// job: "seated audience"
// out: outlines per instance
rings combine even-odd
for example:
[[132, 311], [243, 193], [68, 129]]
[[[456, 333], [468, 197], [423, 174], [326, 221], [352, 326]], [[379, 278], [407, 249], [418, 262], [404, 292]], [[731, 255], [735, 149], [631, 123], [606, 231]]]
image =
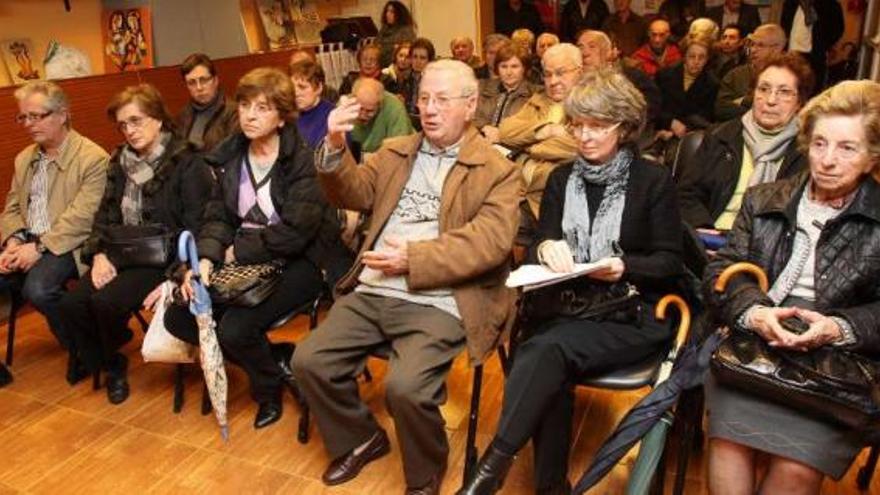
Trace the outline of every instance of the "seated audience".
[[[320, 65], [320, 64], [313, 50], [299, 48], [292, 51], [289, 62], [289, 66], [302, 61], [310, 61], [316, 64]], [[333, 87], [325, 83], [321, 98], [334, 104], [339, 100], [339, 93], [336, 88]]]
[[404, 106], [397, 97], [385, 90], [377, 80], [364, 78], [356, 81], [351, 95], [359, 104], [360, 112], [348, 136], [351, 142], [356, 144], [359, 154], [366, 153], [372, 153], [378, 150], [385, 139], [392, 137], [411, 134], [414, 132]]
[[622, 57], [630, 57], [644, 42], [648, 27], [646, 21], [640, 16], [631, 11], [631, 0], [614, 0], [615, 12], [606, 19], [602, 26], [601, 31], [607, 33], [607, 36], [615, 40], [619, 51]]
[[796, 139], [798, 131], [797, 113], [814, 86], [809, 65], [798, 55], [790, 53], [769, 57], [758, 71], [755, 83], [753, 108], [741, 116], [708, 130], [692, 162], [680, 164], [679, 181], [680, 206], [683, 218], [691, 227], [729, 230], [741, 206], [743, 195], [748, 187], [785, 178], [801, 172], [806, 166], [805, 159], [798, 149]]
[[179, 134], [192, 143], [201, 151], [209, 151], [231, 134], [237, 132], [238, 120], [234, 103], [228, 100], [219, 88], [219, 77], [212, 61], [208, 56], [197, 52], [187, 57], [181, 65], [180, 71], [191, 98], [174, 120]]
[[545, 32], [539, 35], [536, 41], [535, 48], [535, 54], [537, 56], [532, 58], [539, 64], [546, 50], [551, 47], [560, 43], [559, 37], [552, 33]]
[[[880, 162], [880, 84], [870, 81], [847, 81], [829, 89], [807, 103], [800, 115], [799, 141], [808, 157], [809, 173], [749, 189], [727, 243], [708, 266], [704, 278], [709, 305], [717, 318], [733, 332], [754, 332], [774, 350], [808, 356], [816, 349], [837, 349], [876, 357], [880, 333], [876, 316], [878, 311], [877, 274], [880, 270], [880, 187], [871, 176]], [[868, 440], [863, 433], [815, 416], [784, 403], [763, 398], [747, 390], [734, 389], [709, 378], [706, 388], [709, 445], [708, 480], [710, 493], [819, 494], [825, 475], [840, 481]], [[739, 261], [757, 264], [769, 275], [771, 287], [765, 295], [750, 278], [738, 277], [720, 297], [710, 289], [723, 269]], [[798, 335], [781, 327], [781, 321], [795, 316], [810, 327]]]
[[[787, 36], [789, 42], [787, 50], [796, 52], [807, 58], [811, 65], [819, 88], [825, 87], [828, 61], [832, 49], [843, 36], [846, 26], [842, 4], [835, 0], [812, 0], [808, 1], [788, 0], [783, 0], [780, 24]], [[850, 12], [859, 12], [858, 8], [847, 7]], [[865, 15], [863, 10], [860, 15]]]
[[341, 295], [321, 325], [298, 346], [292, 361], [293, 371], [313, 411], [331, 461], [321, 478], [326, 485], [337, 485], [355, 478], [368, 463], [387, 454], [391, 448], [388, 436], [358, 395], [358, 377], [373, 349], [391, 348], [385, 389], [387, 403], [400, 448], [407, 494], [438, 494], [446, 470], [449, 448], [440, 407], [446, 400], [445, 381], [453, 361], [466, 347], [472, 364], [482, 363], [497, 347], [505, 324], [513, 315], [514, 294], [504, 286], [517, 223], [520, 182], [519, 171], [492, 148], [468, 123], [477, 106], [477, 81], [469, 67], [459, 61], [443, 60], [427, 65], [418, 94], [423, 133], [386, 141], [380, 151], [359, 166], [345, 148], [344, 132], [359, 115], [358, 101], [345, 98], [330, 116], [328, 138], [316, 161], [323, 190], [336, 206], [370, 212], [374, 215], [355, 269], [336, 286]]
[[735, 24], [724, 26], [719, 42], [715, 46], [713, 50], [713, 55], [710, 59], [710, 65], [709, 70], [719, 81], [734, 68], [746, 62], [746, 58], [744, 46], [744, 41], [739, 27]]
[[719, 25], [709, 18], [702, 17], [696, 19], [691, 23], [686, 36], [677, 41], [682, 51], [689, 38], [709, 38], [714, 43], [718, 41], [720, 34], [720, 30]]
[[495, 72], [499, 73], [499, 79], [481, 80], [477, 109], [472, 123], [492, 144], [499, 141], [499, 131], [498, 127], [503, 120], [519, 111], [536, 89], [525, 79], [526, 67], [530, 64], [527, 52], [520, 45], [508, 44], [500, 49], [495, 59], [496, 67]]
[[669, 22], [673, 39], [680, 40], [684, 38], [689, 30], [691, 24], [696, 19], [704, 16], [705, 6], [705, 0], [664, 0], [660, 6], [657, 17], [665, 19]]
[[562, 39], [568, 42], [572, 42], [576, 40], [578, 34], [585, 29], [596, 30], [600, 30], [603, 24], [610, 14], [606, 2], [597, 0], [571, 0], [563, 7], [560, 19], [561, 23], [560, 32]]
[[518, 29], [511, 34], [511, 42], [519, 45], [526, 49], [530, 55], [534, 53], [536, 40], [534, 32], [527, 29]]
[[711, 38], [698, 37], [694, 38], [686, 38], [684, 61], [658, 72], [655, 81], [662, 95], [662, 110], [657, 125], [659, 131], [666, 133], [665, 138], [676, 137], [681, 138], [689, 131], [706, 128], [711, 124], [713, 114], [712, 109], [717, 91], [718, 83], [708, 71], [707, 66], [713, 43]]
[[562, 103], [583, 73], [583, 64], [580, 52], [574, 45], [563, 43], [547, 49], [543, 58], [544, 90], [534, 94], [517, 113], [502, 121], [499, 127], [499, 143], [509, 148], [523, 152], [523, 157], [520, 161], [525, 182], [525, 198], [534, 217], [538, 217], [541, 199], [549, 174], [558, 164], [573, 160], [577, 151], [577, 143], [565, 130], [566, 121]]
[[384, 3], [381, 25], [376, 40], [380, 48], [380, 67], [386, 67], [394, 63], [395, 58], [393, 54], [398, 46], [404, 43], [411, 43], [416, 37], [415, 29], [411, 13], [401, 1], [394, 0]]
[[516, 29], [527, 29], [534, 33], [544, 32], [544, 26], [539, 13], [535, 7], [531, 2], [524, 0], [500, 0], [496, 2], [494, 11], [495, 27], [495, 32], [510, 36]]
[[494, 65], [495, 56], [499, 49], [505, 44], [510, 43], [510, 38], [505, 35], [497, 33], [493, 33], [486, 36], [483, 41], [482, 52], [483, 65], [475, 69], [475, 73], [478, 79], [482, 80], [484, 79], [497, 78], [497, 74], [494, 71]]
[[462, 61], [473, 69], [478, 68], [483, 64], [479, 57], [474, 54], [475, 49], [473, 40], [466, 36], [460, 36], [452, 39], [450, 43], [450, 50], [453, 59]]
[[[671, 335], [670, 325], [654, 320], [653, 304], [673, 288], [675, 279], [683, 274], [681, 221], [676, 206], [674, 185], [667, 170], [640, 159], [631, 144], [639, 136], [646, 109], [644, 97], [622, 74], [609, 68], [588, 73], [565, 100], [569, 131], [578, 144], [577, 160], [553, 170], [543, 197], [535, 248], [529, 258], [555, 272], [571, 272], [575, 264], [604, 260], [608, 267], [559, 286], [545, 288], [537, 293], [547, 303], [540, 308], [542, 315], [530, 314], [524, 338], [506, 381], [500, 420], [494, 437], [460, 494], [485, 495], [497, 492], [517, 453], [532, 439], [534, 450], [534, 483], [536, 493], [571, 493], [568, 472], [575, 384], [580, 378], [641, 361], [668, 343]], [[632, 283], [641, 295], [640, 308], [583, 319], [554, 314], [554, 309], [565, 307], [563, 292], [571, 291], [586, 299], [590, 293], [603, 292]]]
[[322, 98], [325, 82], [325, 75], [320, 65], [311, 61], [303, 61], [291, 65], [289, 69], [290, 77], [294, 87], [295, 95], [295, 101], [298, 113], [296, 124], [300, 135], [310, 147], [316, 148], [327, 132], [326, 119], [334, 105], [328, 101]]
[[745, 3], [741, 0], [724, 0], [723, 4], [713, 7], [707, 9], [705, 16], [715, 21], [719, 26], [726, 26], [732, 24], [739, 26], [741, 35], [746, 37], [753, 32], [758, 26], [762, 24], [761, 17], [757, 7], [751, 4]]
[[362, 46], [358, 51], [357, 56], [359, 71], [350, 72], [345, 76], [340, 84], [339, 89], [339, 94], [350, 94], [355, 81], [361, 78], [367, 78], [379, 81], [387, 91], [394, 93], [398, 93], [397, 83], [391, 77], [386, 74], [382, 73], [382, 66], [379, 59], [380, 55], [380, 49], [378, 45], [372, 44]]
[[390, 76], [395, 82], [396, 88], [400, 89], [409, 75], [411, 70], [411, 61], [410, 54], [411, 42], [404, 42], [396, 45], [393, 51], [392, 63], [388, 66], [382, 69], [383, 74]]
[[403, 99], [404, 104], [412, 125], [416, 130], [420, 129], [419, 108], [417, 104], [417, 100], [418, 90], [421, 78], [421, 74], [427, 64], [435, 59], [435, 49], [431, 41], [425, 38], [418, 38], [413, 43], [410, 49], [411, 67], [411, 71], [409, 75], [405, 80], [399, 92]]
[[[106, 371], [106, 393], [110, 404], [120, 404], [130, 396], [127, 375], [128, 359], [119, 350], [134, 337], [127, 324], [133, 312], [139, 308], [147, 295], [165, 279], [168, 266], [176, 260], [176, 234], [183, 230], [195, 232], [200, 228], [206, 200], [210, 195], [214, 183], [210, 170], [196, 155], [197, 148], [175, 134], [171, 118], [158, 91], [149, 84], [128, 87], [113, 97], [106, 112], [126, 141], [113, 152], [110, 162], [106, 189], [95, 217], [93, 231], [82, 247], [81, 259], [92, 266], [72, 291], [63, 296], [58, 306], [65, 328], [74, 338], [78, 360], [88, 372]], [[165, 262], [145, 264], [125, 252], [114, 240], [147, 246], [148, 238], [163, 234], [171, 236], [170, 249], [164, 252]]]
[[[78, 259], [82, 243], [90, 236], [94, 214], [101, 200], [106, 182], [108, 155], [101, 147], [72, 129], [68, 97], [55, 83], [38, 81], [25, 83], [13, 93], [18, 105], [17, 123], [24, 127], [33, 142], [17, 155], [4, 210], [0, 217], [0, 238], [3, 248], [0, 254], [0, 289], [17, 290], [46, 318], [49, 328], [63, 348], [71, 351], [71, 358], [76, 356], [73, 337], [67, 330], [57, 308], [66, 282], [79, 276], [85, 270]], [[66, 379], [72, 384], [87, 376], [81, 365], [70, 359]]]
[[715, 105], [715, 117], [717, 121], [729, 120], [742, 115], [752, 106], [751, 94], [755, 68], [763, 64], [767, 58], [783, 52], [786, 42], [786, 36], [781, 27], [775, 24], [765, 24], [758, 27], [748, 38], [748, 61], [739, 66], [732, 69], [721, 79]]
[[[276, 261], [284, 265], [279, 284], [264, 301], [254, 307], [214, 305], [214, 316], [217, 323], [217, 337], [225, 355], [248, 374], [252, 399], [260, 405], [253, 423], [255, 428], [263, 428], [280, 419], [282, 412], [281, 390], [283, 382], [290, 378], [275, 359], [265, 334], [277, 319], [317, 296], [322, 290], [321, 268], [325, 265], [329, 246], [336, 242], [339, 232], [334, 210], [327, 207], [315, 176], [312, 151], [299, 135], [294, 122], [296, 111], [293, 86], [288, 76], [274, 68], [258, 68], [249, 72], [239, 81], [235, 96], [241, 131], [205, 157], [205, 161], [214, 169], [218, 183], [205, 209], [204, 223], [197, 236], [201, 278], [210, 282], [211, 273], [225, 263], [255, 264]], [[198, 344], [198, 327], [187, 306], [172, 305], [166, 312], [165, 323], [169, 332], [190, 343]], [[188, 269], [181, 287], [183, 298], [192, 297], [191, 273]]]
[[647, 43], [643, 45], [631, 55], [632, 59], [637, 62], [639, 68], [652, 79], [659, 70], [676, 64], [683, 58], [678, 46], [670, 40], [671, 31], [668, 22], [662, 19], [656, 19], [649, 24], [648, 34], [649, 38]]

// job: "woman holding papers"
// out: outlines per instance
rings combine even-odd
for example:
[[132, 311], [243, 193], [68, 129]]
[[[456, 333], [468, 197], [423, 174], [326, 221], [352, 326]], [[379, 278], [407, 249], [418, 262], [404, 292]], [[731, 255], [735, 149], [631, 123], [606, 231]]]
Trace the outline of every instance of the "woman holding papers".
[[[646, 104], [643, 95], [619, 72], [604, 70], [589, 74], [571, 93], [563, 104], [571, 123], [568, 130], [578, 142], [579, 156], [573, 164], [560, 166], [551, 174], [542, 200], [537, 239], [530, 256], [554, 272], [571, 272], [575, 264], [602, 261], [603, 268], [581, 277], [530, 293], [525, 302], [534, 309], [528, 323], [530, 336], [519, 348], [507, 383], [498, 432], [460, 494], [494, 494], [500, 487], [516, 453], [530, 440], [534, 443], [536, 493], [570, 493], [567, 471], [574, 387], [585, 375], [631, 364], [649, 356], [671, 338], [671, 328], [654, 320], [652, 304], [672, 288], [683, 271], [681, 256], [682, 229], [673, 184], [667, 170], [639, 159], [632, 144], [644, 124]], [[556, 314], [546, 315], [549, 306]]]

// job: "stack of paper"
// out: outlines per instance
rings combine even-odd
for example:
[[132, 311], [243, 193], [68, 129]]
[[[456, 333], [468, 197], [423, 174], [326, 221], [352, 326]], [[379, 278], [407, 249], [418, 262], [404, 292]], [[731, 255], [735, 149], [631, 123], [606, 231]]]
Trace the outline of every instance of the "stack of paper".
[[610, 262], [607, 258], [591, 263], [583, 263], [575, 264], [573, 272], [561, 273], [552, 271], [543, 265], [536, 265], [532, 264], [520, 266], [517, 270], [511, 272], [506, 282], [506, 286], [512, 288], [522, 287], [525, 292], [552, 285], [568, 280], [580, 277], [590, 273], [606, 269], [610, 267]]

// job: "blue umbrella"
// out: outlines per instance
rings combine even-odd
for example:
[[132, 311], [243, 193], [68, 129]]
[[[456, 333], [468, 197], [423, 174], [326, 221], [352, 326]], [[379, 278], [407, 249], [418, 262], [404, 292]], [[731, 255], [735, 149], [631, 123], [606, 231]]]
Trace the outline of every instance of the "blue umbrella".
[[195, 316], [199, 331], [200, 361], [203, 371], [207, 388], [214, 412], [221, 429], [221, 437], [228, 442], [227, 399], [228, 383], [225, 371], [223, 355], [216, 334], [216, 323], [214, 319], [210, 295], [205, 285], [201, 280], [199, 269], [199, 259], [194, 238], [191, 232], [185, 230], [180, 236], [178, 243], [178, 255], [181, 262], [188, 263], [192, 272], [191, 282], [194, 294], [189, 305], [190, 312]]

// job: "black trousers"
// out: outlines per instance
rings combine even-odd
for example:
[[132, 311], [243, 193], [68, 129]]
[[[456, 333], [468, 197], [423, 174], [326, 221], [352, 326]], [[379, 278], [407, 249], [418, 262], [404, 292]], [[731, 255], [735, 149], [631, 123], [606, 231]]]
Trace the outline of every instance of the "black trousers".
[[75, 344], [79, 359], [92, 371], [106, 367], [109, 359], [116, 351], [130, 339], [131, 333], [127, 325], [133, 311], [140, 307], [146, 295], [162, 282], [166, 276], [163, 268], [130, 268], [119, 270], [115, 278], [101, 289], [96, 289], [92, 282], [90, 270], [83, 276], [72, 291], [64, 295], [59, 302], [58, 308], [64, 330], [70, 334]]
[[[217, 321], [217, 333], [219, 342], [225, 354], [234, 362], [241, 366], [248, 375], [253, 399], [259, 403], [278, 400], [280, 394], [282, 370], [273, 357], [266, 333], [274, 322], [288, 312], [319, 296], [323, 284], [320, 270], [308, 260], [300, 259], [289, 263], [284, 269], [281, 282], [272, 294], [260, 304], [254, 307], [215, 307], [214, 316]], [[168, 331], [183, 340], [198, 346], [198, 329], [195, 319], [186, 306], [170, 306], [166, 311], [165, 324]]]
[[604, 371], [636, 362], [647, 357], [670, 339], [672, 331], [667, 324], [653, 320], [653, 308], [649, 309], [641, 326], [620, 323], [579, 320], [556, 322], [539, 329], [519, 347], [505, 389], [501, 415], [495, 441], [496, 446], [511, 453], [519, 451], [531, 438], [534, 448], [536, 488], [541, 489], [557, 485], [567, 480], [575, 386], [585, 375]]

